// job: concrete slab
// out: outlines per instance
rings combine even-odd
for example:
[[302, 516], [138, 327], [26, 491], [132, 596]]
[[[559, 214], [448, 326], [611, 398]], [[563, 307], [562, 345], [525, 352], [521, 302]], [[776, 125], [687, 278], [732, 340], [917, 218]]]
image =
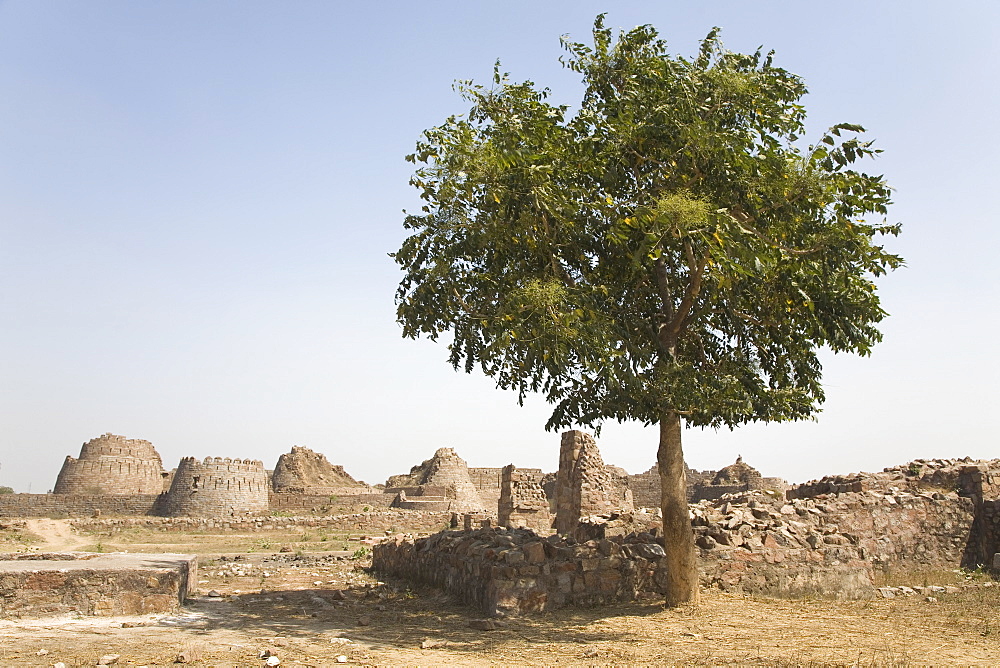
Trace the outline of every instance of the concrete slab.
[[0, 618], [34, 617], [72, 613], [101, 616], [116, 615], [132, 615], [174, 611], [180, 607], [197, 578], [197, 559], [196, 555], [112, 553], [104, 554], [70, 552], [37, 554], [0, 554]]

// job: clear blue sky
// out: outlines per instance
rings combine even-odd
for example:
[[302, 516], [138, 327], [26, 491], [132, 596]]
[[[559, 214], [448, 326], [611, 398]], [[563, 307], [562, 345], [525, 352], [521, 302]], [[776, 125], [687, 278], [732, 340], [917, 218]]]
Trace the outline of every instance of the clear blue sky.
[[[400, 275], [387, 255], [403, 240], [401, 209], [417, 205], [404, 158], [422, 130], [465, 108], [450, 86], [454, 79], [486, 80], [497, 57], [515, 79], [530, 78], [570, 104], [579, 97], [578, 80], [558, 64], [560, 34], [587, 40], [595, 14], [606, 10], [610, 27], [655, 24], [675, 52], [689, 54], [714, 24], [731, 50], [775, 49], [777, 63], [806, 78], [812, 132], [844, 120], [866, 125], [886, 153], [873, 167], [898, 190], [890, 220], [904, 223], [904, 235], [888, 243], [909, 265], [882, 282], [886, 340], [869, 359], [830, 356], [825, 359], [828, 402], [817, 423], [685, 432], [687, 459], [696, 468], [719, 468], [741, 454], [764, 473], [799, 481], [827, 474], [880, 468], [924, 456], [998, 457], [1000, 278], [998, 268], [999, 4], [988, 2], [587, 2], [56, 2], [35, 0], [0, 2], [0, 483], [35, 492], [51, 489], [63, 458], [106, 430], [154, 442], [169, 469], [184, 455], [262, 458], [269, 467], [295, 443], [314, 448], [371, 484], [408, 469], [442, 446], [453, 446], [471, 465], [557, 467], [558, 436], [543, 431], [547, 407], [536, 399], [523, 408], [487, 379], [452, 371], [443, 345], [403, 340], [395, 323], [393, 294]], [[600, 441], [605, 460], [636, 472], [653, 465], [657, 434], [634, 425], [610, 424]]]

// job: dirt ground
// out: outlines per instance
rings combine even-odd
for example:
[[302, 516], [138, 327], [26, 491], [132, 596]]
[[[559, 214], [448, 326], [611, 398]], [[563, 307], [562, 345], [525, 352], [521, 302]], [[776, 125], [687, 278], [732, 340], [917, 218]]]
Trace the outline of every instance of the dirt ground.
[[[181, 657], [194, 665], [263, 666], [262, 651], [276, 654], [282, 666], [305, 666], [350, 665], [599, 665], [644, 664], [814, 666], [997, 665], [1000, 659], [1000, 587], [977, 587], [938, 596], [935, 603], [918, 596], [846, 602], [752, 598], [705, 590], [700, 607], [666, 611], [655, 599], [600, 609], [575, 609], [505, 620], [494, 630], [476, 630], [468, 625], [481, 616], [437, 591], [396, 581], [382, 583], [366, 570], [369, 560], [361, 553], [301, 551], [286, 553], [262, 552], [201, 556], [197, 595], [179, 614], [126, 618], [58, 618], [0, 621], [0, 666], [95, 665], [101, 656], [119, 654], [118, 665], [168, 665]], [[92, 544], [95, 537], [76, 536], [59, 524], [32, 525], [40, 534], [34, 545], [44, 550], [79, 541]], [[131, 534], [127, 543], [122, 536], [99, 537], [107, 549], [131, 549], [150, 538]], [[296, 536], [255, 537], [282, 545]], [[172, 535], [178, 544], [192, 543], [192, 536]], [[161, 551], [174, 551], [164, 539]]]

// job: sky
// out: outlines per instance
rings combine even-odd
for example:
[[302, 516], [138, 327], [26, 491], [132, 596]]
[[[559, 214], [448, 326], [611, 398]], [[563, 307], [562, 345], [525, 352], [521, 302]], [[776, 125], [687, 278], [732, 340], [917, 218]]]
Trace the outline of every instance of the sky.
[[[35, 493], [51, 489], [65, 455], [78, 456], [81, 443], [107, 432], [152, 441], [169, 469], [183, 456], [256, 457], [270, 467], [295, 444], [310, 447], [372, 485], [407, 470], [441, 447], [452, 447], [473, 466], [557, 467], [559, 435], [543, 431], [549, 408], [533, 396], [522, 407], [488, 378], [451, 369], [444, 344], [401, 338], [393, 296], [402, 274], [388, 255], [404, 240], [403, 210], [420, 208], [405, 160], [422, 131], [467, 108], [451, 85], [459, 78], [488, 82], [497, 58], [512, 77], [552, 88], [554, 101], [574, 104], [582, 90], [577, 75], [560, 67], [560, 34], [586, 42], [598, 12], [613, 29], [654, 24], [674, 53], [689, 55], [714, 25], [730, 50], [775, 49], [775, 63], [805, 78], [811, 138], [837, 122], [862, 123], [884, 153], [868, 170], [885, 175], [896, 192], [888, 221], [903, 223], [903, 234], [886, 242], [908, 265], [880, 281], [885, 339], [869, 358], [823, 354], [826, 403], [816, 422], [685, 431], [686, 461], [697, 469], [719, 469], [741, 455], [764, 474], [799, 482], [829, 474], [877, 470], [921, 457], [998, 457], [1000, 289], [997, 187], [1000, 150], [999, 4], [985, 1], [703, 2], [352, 2], [0, 1], [0, 484]], [[640, 425], [609, 423], [598, 440], [605, 461], [637, 473], [655, 461], [657, 431]]]

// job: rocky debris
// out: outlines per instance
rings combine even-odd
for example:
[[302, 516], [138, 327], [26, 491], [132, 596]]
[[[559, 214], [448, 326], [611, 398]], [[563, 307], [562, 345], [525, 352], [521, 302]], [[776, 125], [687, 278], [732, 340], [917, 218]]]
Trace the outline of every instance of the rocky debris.
[[105, 666], [117, 664], [121, 658], [121, 654], [108, 654], [100, 657], [97, 663], [98, 666]]
[[1000, 459], [986, 460], [974, 460], [967, 457], [960, 459], [917, 459], [907, 463], [886, 468], [879, 472], [863, 472], [829, 476], [793, 486], [786, 491], [786, 497], [790, 499], [815, 497], [823, 495], [873, 491], [886, 494], [902, 491], [911, 494], [960, 492], [963, 486], [962, 471], [971, 468], [989, 472], [1000, 472]]
[[661, 525], [659, 512], [651, 513], [643, 509], [635, 512], [609, 513], [600, 515], [592, 515], [581, 518], [573, 534], [577, 541], [598, 540], [635, 534], [647, 533], [654, 537], [658, 535]]

